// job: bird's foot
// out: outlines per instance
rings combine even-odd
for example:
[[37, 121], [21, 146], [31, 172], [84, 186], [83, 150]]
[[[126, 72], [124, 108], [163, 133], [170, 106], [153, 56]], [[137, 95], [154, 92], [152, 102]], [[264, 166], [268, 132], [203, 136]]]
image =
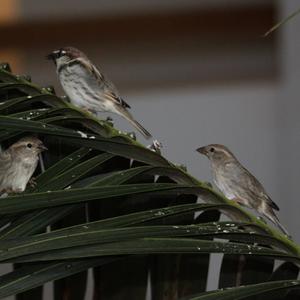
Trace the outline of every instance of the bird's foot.
[[213, 187], [212, 183], [208, 182], [205, 182], [205, 183], [209, 188], [213, 188]]
[[157, 140], [153, 140], [152, 144], [146, 147], [149, 149], [160, 154], [161, 154], [161, 149], [163, 148], [162, 143], [161, 143]]
[[38, 185], [37, 184], [35, 177], [33, 177], [28, 181], [30, 182], [28, 182], [30, 187], [33, 188], [34, 188]]
[[250, 206], [248, 205], [244, 202], [246, 201], [241, 200], [243, 199], [238, 198], [229, 199], [235, 203], [238, 203], [240, 206], [245, 207], [249, 206], [248, 207]]
[[13, 190], [10, 188], [5, 188], [7, 189], [3, 189], [1, 192], [5, 194], [9, 194], [13, 193]]
[[71, 103], [70, 99], [68, 97], [64, 95], [60, 96], [61, 99], [63, 99], [63, 101], [70, 103]]
[[113, 127], [114, 126], [114, 122], [112, 118], [108, 116], [106, 119], [107, 124], [108, 123]]

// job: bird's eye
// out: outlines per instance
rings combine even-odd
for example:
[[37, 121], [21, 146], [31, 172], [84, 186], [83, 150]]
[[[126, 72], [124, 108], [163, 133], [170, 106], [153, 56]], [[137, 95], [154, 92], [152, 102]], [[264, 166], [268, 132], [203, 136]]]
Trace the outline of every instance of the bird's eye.
[[27, 146], [28, 148], [32, 148], [32, 144], [30, 143], [28, 143]]
[[210, 148], [210, 150], [209, 151], [213, 153], [215, 150], [214, 148]]
[[60, 50], [60, 56], [62, 56], [66, 55], [66, 51], [64, 50]]

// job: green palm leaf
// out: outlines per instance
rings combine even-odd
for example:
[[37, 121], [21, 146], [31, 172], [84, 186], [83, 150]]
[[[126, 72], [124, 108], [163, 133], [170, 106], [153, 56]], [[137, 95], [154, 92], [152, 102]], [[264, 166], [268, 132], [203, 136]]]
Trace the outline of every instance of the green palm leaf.
[[[56, 293], [67, 293], [80, 300], [85, 291], [86, 270], [92, 267], [95, 281], [94, 299], [142, 299], [147, 289], [149, 271], [151, 270], [151, 290], [156, 300], [175, 299], [240, 299], [281, 290], [282, 299], [288, 296], [289, 291], [298, 287], [297, 274], [300, 257], [300, 247], [290, 239], [212, 189], [209, 185], [198, 181], [181, 168], [132, 139], [129, 134], [118, 131], [108, 123], [82, 112], [53, 94], [50, 88], [39, 88], [25, 79], [12, 74], [6, 64], [0, 66], [0, 142], [7, 147], [13, 141], [26, 134], [38, 134], [49, 148], [43, 155], [45, 171], [37, 170], [36, 175], [37, 187], [27, 187], [26, 192], [0, 199], [0, 263], [22, 263], [21, 267], [0, 277], [0, 298], [20, 293], [42, 285], [49, 281], [69, 279], [56, 286]], [[209, 256], [213, 253], [225, 254], [219, 276], [221, 286], [234, 288], [205, 292], [209, 265]], [[238, 265], [241, 260], [247, 263], [240, 268], [230, 268], [231, 257]], [[23, 294], [23, 299], [42, 299], [41, 290], [37, 290], [40, 296], [33, 298], [28, 294]], [[280, 260], [285, 262], [273, 272], [274, 260]], [[242, 287], [234, 287], [238, 277], [247, 284]], [[250, 275], [257, 281], [249, 280], [249, 267], [257, 276]], [[260, 270], [260, 266], [270, 263], [268, 270]], [[220, 214], [228, 219], [219, 221]], [[72, 276], [79, 273], [79, 281]], [[125, 274], [130, 269], [130, 276]]]

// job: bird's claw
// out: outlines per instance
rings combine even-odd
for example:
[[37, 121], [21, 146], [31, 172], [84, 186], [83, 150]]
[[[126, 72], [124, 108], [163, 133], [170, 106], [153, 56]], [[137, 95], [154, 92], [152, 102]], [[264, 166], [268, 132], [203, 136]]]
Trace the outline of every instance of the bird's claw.
[[28, 182], [30, 187], [33, 188], [35, 188], [37, 185], [37, 181], [36, 183], [35, 177], [33, 177], [28, 181], [30, 182]]
[[114, 122], [112, 118], [108, 116], [106, 119], [106, 122], [110, 124], [112, 126], [114, 126]]
[[70, 99], [65, 95], [60, 96], [61, 99], [63, 99], [63, 101], [70, 103], [71, 103]]
[[161, 154], [161, 149], [163, 148], [162, 143], [161, 143], [157, 140], [153, 140], [152, 144], [146, 147], [149, 149], [160, 154]]
[[209, 188], [213, 188], [213, 187], [212, 183], [208, 182], [205, 182], [205, 183]]

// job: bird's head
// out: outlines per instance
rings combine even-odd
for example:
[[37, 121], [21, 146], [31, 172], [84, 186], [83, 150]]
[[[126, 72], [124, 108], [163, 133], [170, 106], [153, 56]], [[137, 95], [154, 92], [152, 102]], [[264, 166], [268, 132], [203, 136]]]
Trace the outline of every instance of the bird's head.
[[212, 162], [216, 162], [214, 163], [226, 161], [231, 159], [235, 159], [234, 155], [233, 154], [228, 148], [223, 145], [217, 144], [211, 144], [206, 146], [198, 148], [196, 151], [206, 156]]
[[35, 157], [43, 151], [48, 150], [44, 145], [41, 140], [37, 139], [39, 138], [28, 136], [30, 137], [25, 137], [21, 139], [9, 147], [10, 152], [16, 155], [21, 155], [22, 158], [28, 158]]
[[74, 59], [84, 56], [84, 54], [79, 50], [73, 47], [64, 47], [57, 50], [52, 51], [51, 53], [46, 56], [46, 58], [53, 61], [57, 67], [58, 68], [62, 65]]

